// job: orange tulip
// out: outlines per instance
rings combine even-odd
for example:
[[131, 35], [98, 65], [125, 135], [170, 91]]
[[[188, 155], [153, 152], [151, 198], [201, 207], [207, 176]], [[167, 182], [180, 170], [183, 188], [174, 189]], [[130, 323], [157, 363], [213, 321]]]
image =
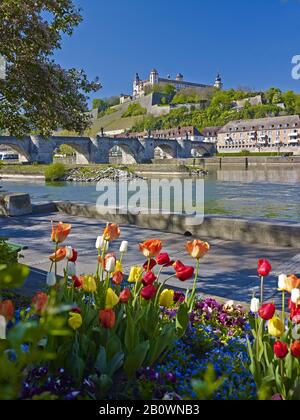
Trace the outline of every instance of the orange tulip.
[[295, 275], [288, 275], [285, 281], [285, 290], [290, 293], [291, 293], [293, 289], [299, 289], [300, 287], [300, 279]]
[[113, 277], [112, 282], [116, 285], [120, 285], [122, 282], [124, 278], [124, 277], [123, 273], [118, 271], [113, 274]]
[[61, 261], [65, 259], [66, 255], [66, 249], [64, 248], [59, 248], [56, 252], [52, 254], [49, 258], [52, 262], [56, 263]]
[[67, 224], [60, 222], [58, 223], [52, 223], [52, 229], [51, 240], [56, 243], [61, 243], [65, 241], [71, 230], [71, 224]]
[[119, 227], [117, 224], [113, 224], [112, 223], [108, 224], [104, 231], [104, 235], [103, 235], [105, 240], [110, 242], [120, 237], [121, 232]]
[[99, 315], [99, 321], [101, 326], [106, 329], [110, 329], [114, 328], [116, 320], [116, 316], [114, 311], [111, 309], [107, 309], [103, 310], [100, 310]]
[[146, 258], [154, 258], [158, 256], [161, 252], [162, 248], [162, 242], [159, 240], [152, 239], [138, 245], [140, 250]]
[[14, 305], [11, 300], [5, 300], [1, 302], [0, 303], [0, 315], [1, 315], [5, 318], [7, 322], [12, 320], [14, 318], [14, 314], [15, 308], [14, 310]]
[[45, 293], [41, 292], [37, 292], [35, 296], [33, 297], [32, 302], [33, 305], [35, 309], [38, 314], [42, 314], [45, 310], [47, 306], [49, 298]]
[[198, 259], [202, 258], [210, 249], [210, 245], [206, 242], [205, 242], [198, 240], [194, 240], [193, 242], [191, 241], [187, 242], [186, 247], [187, 252], [193, 257], [193, 258]]

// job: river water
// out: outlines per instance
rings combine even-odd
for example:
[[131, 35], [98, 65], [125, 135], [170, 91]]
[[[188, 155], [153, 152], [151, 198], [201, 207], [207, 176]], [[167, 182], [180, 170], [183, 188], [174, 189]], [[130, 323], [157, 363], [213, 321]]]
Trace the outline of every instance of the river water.
[[[204, 183], [205, 214], [231, 215], [249, 217], [288, 220], [300, 222], [300, 167], [285, 167], [264, 168], [260, 167], [246, 170], [237, 168], [218, 170], [210, 170]], [[30, 194], [33, 203], [48, 201], [64, 200], [83, 202], [96, 203], [99, 194], [95, 184], [79, 183], [58, 183], [46, 184], [41, 181], [9, 181], [1, 180], [0, 184], [4, 190], [16, 192], [26, 192]]]

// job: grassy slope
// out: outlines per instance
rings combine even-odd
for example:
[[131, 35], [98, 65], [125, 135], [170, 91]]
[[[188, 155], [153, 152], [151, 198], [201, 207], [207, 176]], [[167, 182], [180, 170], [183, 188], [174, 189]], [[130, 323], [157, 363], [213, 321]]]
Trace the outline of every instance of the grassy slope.
[[[110, 131], [131, 129], [135, 123], [143, 119], [145, 116], [130, 117], [126, 118], [122, 118], [123, 113], [127, 110], [129, 103], [116, 106], [117, 111], [109, 115], [106, 115], [100, 118], [95, 119], [90, 129], [87, 130], [84, 134], [88, 136], [95, 136], [100, 133], [102, 127], [106, 131]], [[68, 136], [78, 136], [78, 133], [64, 131], [60, 131], [57, 135]]]

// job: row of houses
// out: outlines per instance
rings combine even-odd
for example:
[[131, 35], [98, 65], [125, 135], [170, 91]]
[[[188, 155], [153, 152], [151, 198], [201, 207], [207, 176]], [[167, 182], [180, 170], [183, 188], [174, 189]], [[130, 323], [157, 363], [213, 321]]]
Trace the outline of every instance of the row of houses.
[[219, 153], [237, 153], [246, 150], [251, 152], [264, 151], [270, 152], [282, 150], [288, 152], [299, 152], [300, 148], [300, 119], [299, 115], [272, 117], [257, 119], [232, 121], [222, 127], [207, 127], [200, 131], [196, 128], [191, 126], [187, 127], [180, 127], [172, 129], [156, 130], [150, 132], [119, 134], [120, 137], [140, 138], [148, 136], [161, 139], [172, 139], [182, 141], [186, 139], [197, 141], [201, 141], [215, 144]]

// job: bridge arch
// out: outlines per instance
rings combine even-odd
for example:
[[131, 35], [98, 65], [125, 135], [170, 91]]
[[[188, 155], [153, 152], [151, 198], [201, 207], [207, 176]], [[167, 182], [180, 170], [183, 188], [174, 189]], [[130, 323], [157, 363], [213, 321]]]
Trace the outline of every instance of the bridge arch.
[[131, 147], [128, 143], [117, 141], [119, 142], [112, 142], [109, 146], [109, 159], [110, 163], [127, 164], [135, 164], [138, 162], [138, 158], [136, 152], [132, 146]]
[[19, 155], [19, 162], [30, 162], [31, 158], [29, 150], [28, 140], [26, 138], [25, 140], [19, 139], [21, 140], [11, 138], [9, 137], [2, 136], [1, 139], [1, 145], [6, 146], [10, 148]]
[[81, 139], [74, 137], [75, 138], [69, 137], [55, 137], [54, 139], [53, 137], [55, 147], [54, 151], [58, 149], [62, 146], [65, 145], [70, 147], [75, 151], [76, 155], [76, 164], [82, 164], [82, 165], [91, 163], [90, 162], [90, 138], [79, 138]]
[[177, 142], [170, 143], [172, 142], [167, 143], [155, 142], [154, 147], [154, 154], [157, 159], [172, 159], [177, 158]]
[[200, 144], [196, 144], [191, 146], [191, 156], [194, 157], [200, 157], [206, 154], [212, 155], [212, 146], [204, 143]]

